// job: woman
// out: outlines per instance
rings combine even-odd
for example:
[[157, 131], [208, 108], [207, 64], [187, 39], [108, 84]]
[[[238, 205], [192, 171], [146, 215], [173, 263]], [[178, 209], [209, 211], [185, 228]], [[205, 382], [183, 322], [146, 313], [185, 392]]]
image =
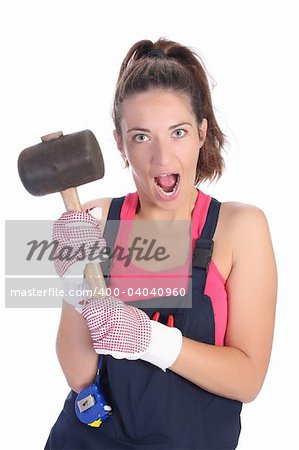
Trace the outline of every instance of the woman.
[[[66, 223], [80, 222], [84, 238], [75, 238], [76, 245], [102, 239], [101, 223], [92, 215], [91, 207], [101, 207], [102, 220], [108, 218], [104, 236], [111, 248], [130, 248], [142, 231], [142, 242], [147, 244], [151, 237], [159, 235], [167, 252], [147, 262], [135, 256], [128, 266], [116, 257], [108, 264], [109, 284], [112, 294], [121, 292], [120, 299], [113, 295], [90, 301], [82, 310], [64, 305], [57, 340], [58, 357], [71, 390], [63, 410], [49, 436], [46, 449], [110, 449], [133, 448], [160, 449], [232, 449], [237, 447], [240, 430], [240, 415], [242, 403], [252, 401], [260, 391], [268, 366], [272, 343], [276, 296], [276, 267], [266, 218], [261, 210], [253, 206], [232, 202], [220, 203], [195, 187], [202, 181], [215, 179], [221, 175], [223, 167], [221, 152], [225, 140], [214, 116], [206, 73], [197, 55], [188, 48], [162, 38], [155, 43], [146, 40], [138, 42], [130, 49], [121, 67], [113, 105], [114, 135], [120, 154], [131, 169], [137, 191], [119, 199], [103, 199], [86, 205], [88, 212], [77, 214], [65, 213], [55, 226], [54, 235], [62, 244], [73, 238], [73, 227], [65, 227]], [[94, 381], [99, 355], [106, 354], [101, 386], [113, 409], [113, 414], [99, 427], [92, 427], [80, 422], [75, 412], [76, 395]], [[111, 234], [105, 232], [109, 221], [120, 219], [119, 229]], [[58, 261], [55, 268], [62, 277], [75, 261], [70, 261], [67, 266]], [[161, 289], [149, 294], [150, 285]], [[174, 286], [186, 295], [176, 296]], [[166, 289], [167, 283], [171, 284], [170, 293]], [[137, 292], [139, 286], [148, 288]]]

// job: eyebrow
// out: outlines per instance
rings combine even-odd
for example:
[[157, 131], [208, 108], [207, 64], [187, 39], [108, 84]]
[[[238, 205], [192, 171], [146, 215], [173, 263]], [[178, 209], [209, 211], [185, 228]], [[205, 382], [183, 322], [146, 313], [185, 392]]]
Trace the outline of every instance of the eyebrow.
[[[130, 129], [125, 133], [129, 133], [131, 131], [135, 131], [150, 132], [150, 130], [148, 129], [143, 128], [139, 127], [135, 127]], [[188, 122], [182, 122], [184, 123], [180, 123], [170, 126], [169, 129], [170, 130], [174, 129], [180, 126], [187, 125], [193, 126], [192, 125], [192, 124]]]

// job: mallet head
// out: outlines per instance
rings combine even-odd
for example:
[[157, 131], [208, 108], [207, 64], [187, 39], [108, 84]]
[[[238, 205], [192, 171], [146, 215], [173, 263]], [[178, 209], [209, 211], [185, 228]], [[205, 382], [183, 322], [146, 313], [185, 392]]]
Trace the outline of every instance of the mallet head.
[[104, 176], [104, 163], [100, 147], [93, 133], [89, 130], [85, 130], [80, 132], [64, 135], [60, 132], [49, 135], [42, 138], [43, 142], [23, 150], [20, 154], [18, 160], [18, 165], [19, 175], [23, 184], [27, 191], [36, 196], [40, 196], [52, 193], [64, 191], [72, 187], [77, 187], [84, 184], [100, 179]]

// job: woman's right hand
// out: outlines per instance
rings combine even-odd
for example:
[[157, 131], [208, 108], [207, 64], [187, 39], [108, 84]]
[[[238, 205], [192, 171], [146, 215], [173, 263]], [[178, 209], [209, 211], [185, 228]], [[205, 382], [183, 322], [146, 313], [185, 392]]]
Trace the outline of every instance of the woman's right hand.
[[71, 211], [63, 213], [59, 219], [54, 223], [53, 230], [53, 239], [57, 244], [55, 255], [58, 258], [54, 260], [55, 270], [60, 277], [64, 276], [74, 264], [78, 265], [81, 269], [78, 275], [83, 275], [85, 265], [89, 262], [88, 257], [91, 249], [96, 245], [98, 251], [107, 245], [102, 235], [101, 221], [97, 217], [100, 208], [93, 208], [92, 210], [82, 211]]
[[[57, 246], [55, 254], [56, 259], [54, 261], [55, 269], [61, 279], [61, 287], [64, 292], [64, 300], [68, 303], [73, 306], [80, 312], [82, 308], [92, 296], [88, 283], [84, 278], [84, 271], [87, 263], [94, 262], [87, 258], [91, 256], [92, 248], [96, 249], [94, 258], [102, 249], [106, 247], [106, 242], [102, 235], [102, 227], [100, 219], [101, 215], [101, 208], [93, 208], [83, 211], [71, 211], [63, 213], [61, 217], [54, 223], [53, 230], [53, 240]], [[101, 261], [97, 260], [98, 264]]]

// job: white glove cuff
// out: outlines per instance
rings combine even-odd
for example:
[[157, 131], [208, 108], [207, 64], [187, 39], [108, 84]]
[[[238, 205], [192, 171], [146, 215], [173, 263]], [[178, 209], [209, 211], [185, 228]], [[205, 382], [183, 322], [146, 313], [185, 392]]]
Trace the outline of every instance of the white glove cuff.
[[64, 292], [64, 300], [71, 305], [74, 306], [77, 311], [80, 312], [84, 306], [87, 300], [92, 297], [92, 293], [90, 289], [86, 280], [78, 279], [76, 284], [74, 279], [63, 278], [60, 279], [61, 286]]
[[144, 354], [139, 358], [157, 366], [161, 368], [164, 372], [174, 363], [178, 356], [181, 350], [183, 341], [183, 337], [181, 331], [177, 328], [167, 326], [156, 321], [151, 320], [151, 325], [152, 331], [151, 338], [149, 346]]

